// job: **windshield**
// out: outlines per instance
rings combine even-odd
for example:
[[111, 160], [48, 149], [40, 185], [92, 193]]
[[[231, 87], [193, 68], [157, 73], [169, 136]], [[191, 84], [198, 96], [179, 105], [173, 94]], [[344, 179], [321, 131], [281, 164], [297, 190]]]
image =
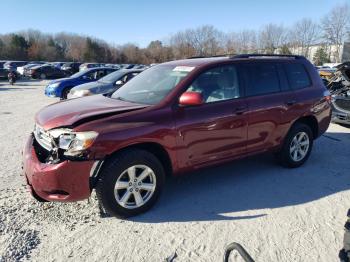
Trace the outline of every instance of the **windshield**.
[[100, 82], [107, 83], [111, 83], [115, 82], [126, 73], [123, 71], [116, 71], [114, 72], [109, 74], [97, 81]]
[[182, 79], [186, 77], [193, 67], [184, 67], [165, 65], [160, 65], [151, 68], [143, 72], [134, 78], [119, 89], [113, 93], [112, 98], [143, 104], [150, 104], [152, 105], [157, 104], [167, 96], [170, 92]]
[[70, 78], [74, 78], [83, 76], [84, 75], [88, 72], [90, 71], [81, 71], [79, 72], [78, 72], [70, 76]]

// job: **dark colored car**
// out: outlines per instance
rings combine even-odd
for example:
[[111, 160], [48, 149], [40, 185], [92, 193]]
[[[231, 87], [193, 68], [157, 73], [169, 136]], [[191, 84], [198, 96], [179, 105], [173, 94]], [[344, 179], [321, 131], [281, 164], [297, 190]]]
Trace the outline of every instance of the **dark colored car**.
[[8, 79], [8, 75], [11, 71], [12, 72], [15, 74], [17, 79], [21, 77], [20, 76], [16, 71], [3, 68], [0, 68], [0, 79]]
[[51, 65], [46, 64], [44, 65], [39, 65], [32, 67], [27, 71], [24, 72], [24, 75], [31, 78], [36, 79], [54, 79], [61, 78], [66, 76], [66, 73], [62, 70], [56, 67]]
[[94, 68], [82, 71], [75, 74], [67, 78], [59, 79], [51, 82], [46, 86], [45, 91], [45, 95], [52, 97], [58, 97], [62, 99], [67, 99], [68, 94], [73, 87], [86, 83], [92, 82], [96, 81], [105, 76], [117, 70], [118, 69], [106, 68], [101, 67], [99, 68]]
[[76, 73], [79, 72], [79, 66], [83, 63], [77, 62], [67, 62], [69, 63], [65, 63], [61, 68], [63, 70], [67, 72], [67, 74], [71, 75]]
[[24, 149], [24, 170], [28, 185], [32, 193], [38, 200], [55, 201], [75, 201], [88, 198], [94, 188], [103, 209], [109, 213], [119, 217], [133, 216], [146, 211], [154, 204], [161, 191], [166, 175], [177, 175], [202, 168], [264, 152], [273, 152], [282, 165], [293, 168], [301, 166], [309, 157], [314, 140], [327, 130], [331, 117], [330, 96], [313, 65], [303, 57], [295, 56], [240, 55], [231, 57], [178, 60], [151, 67], [128, 82], [111, 95], [98, 95], [69, 100], [47, 106], [37, 113], [35, 128]]
[[86, 96], [92, 95], [109, 93], [115, 91], [127, 82], [144, 70], [137, 70], [129, 69], [131, 70], [123, 69], [114, 72], [102, 78], [95, 82], [86, 83], [86, 84], [79, 85], [70, 90], [68, 95], [68, 99]]
[[30, 75], [30, 69], [36, 67], [43, 65], [45, 65], [45, 63], [43, 62], [39, 62], [38, 64], [34, 63], [31, 63], [24, 66], [22, 68], [20, 67], [17, 68], [17, 72], [22, 75], [25, 76], [29, 77]]
[[82, 71], [87, 70], [92, 68], [103, 67], [103, 65], [99, 63], [84, 63], [79, 66], [79, 71]]

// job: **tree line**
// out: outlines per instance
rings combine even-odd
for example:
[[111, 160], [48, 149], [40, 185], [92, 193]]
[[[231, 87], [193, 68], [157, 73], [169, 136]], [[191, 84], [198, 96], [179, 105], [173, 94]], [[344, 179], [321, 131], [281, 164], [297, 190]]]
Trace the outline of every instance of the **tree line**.
[[147, 47], [142, 48], [132, 43], [121, 45], [112, 45], [100, 39], [69, 33], [48, 34], [35, 30], [29, 30], [13, 33], [0, 35], [0, 60], [65, 61], [99, 62], [110, 63], [132, 63], [149, 64], [197, 56], [211, 56], [227, 54], [250, 53], [273, 53], [288, 54], [295, 53], [309, 57], [311, 46], [322, 43], [312, 59], [321, 64], [330, 60], [330, 55], [327, 51], [329, 46], [333, 46], [336, 62], [340, 61], [341, 46], [345, 41], [350, 40], [350, 8], [348, 4], [335, 6], [326, 16], [318, 21], [305, 18], [288, 27], [271, 23], [263, 26], [260, 30], [252, 30], [246, 29], [236, 32], [225, 33], [210, 25], [180, 31], [168, 37], [166, 41], [154, 40]]

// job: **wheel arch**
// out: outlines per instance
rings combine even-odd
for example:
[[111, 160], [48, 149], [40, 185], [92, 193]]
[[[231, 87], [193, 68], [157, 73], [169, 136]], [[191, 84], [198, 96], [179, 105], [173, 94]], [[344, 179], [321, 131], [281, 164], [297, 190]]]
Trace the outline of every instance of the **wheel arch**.
[[304, 116], [297, 119], [293, 124], [290, 129], [298, 123], [302, 123], [309, 126], [312, 131], [313, 137], [313, 139], [316, 139], [319, 135], [319, 129], [318, 122], [316, 117], [311, 115], [307, 115], [309, 116]]
[[106, 156], [101, 165], [98, 169], [96, 174], [94, 174], [93, 182], [93, 186], [91, 187], [94, 187], [95, 183], [98, 179], [104, 166], [116, 155], [122, 152], [123, 152], [134, 149], [139, 149], [150, 152], [151, 153], [157, 157], [161, 163], [164, 169], [166, 176], [171, 176], [173, 172], [173, 167], [171, 159], [169, 154], [165, 148], [160, 144], [155, 142], [139, 142], [141, 143], [137, 143], [126, 146], [118, 149], [112, 153]]
[[70, 89], [74, 88], [74, 86], [69, 85], [67, 86], [63, 86], [60, 88], [60, 92], [59, 97], [63, 98], [62, 97], [64, 93], [65, 91], [66, 90], [72, 90]]

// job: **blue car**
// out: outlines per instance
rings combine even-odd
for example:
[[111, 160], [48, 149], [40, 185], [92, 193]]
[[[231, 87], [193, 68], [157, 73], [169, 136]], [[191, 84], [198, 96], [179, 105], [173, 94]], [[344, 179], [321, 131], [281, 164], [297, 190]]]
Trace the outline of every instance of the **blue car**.
[[67, 99], [68, 92], [75, 86], [87, 83], [96, 81], [105, 76], [119, 69], [101, 67], [99, 68], [94, 68], [84, 71], [79, 72], [73, 75], [68, 78], [63, 78], [52, 81], [46, 86], [45, 91], [45, 95], [51, 97], [58, 97], [62, 99]]

